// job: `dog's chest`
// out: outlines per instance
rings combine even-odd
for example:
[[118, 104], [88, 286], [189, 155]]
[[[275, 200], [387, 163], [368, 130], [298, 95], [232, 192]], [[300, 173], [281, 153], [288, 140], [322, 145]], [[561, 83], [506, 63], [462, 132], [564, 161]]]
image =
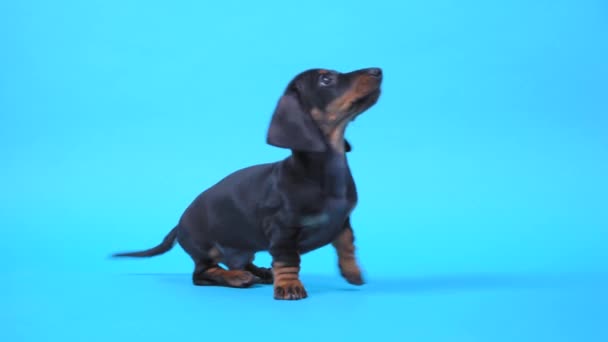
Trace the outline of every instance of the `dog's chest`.
[[332, 242], [344, 227], [344, 223], [353, 209], [355, 204], [353, 200], [345, 198], [332, 198], [324, 200], [321, 208], [317, 212], [302, 215], [299, 220], [299, 225], [301, 229], [300, 249], [305, 251], [312, 250]]
[[348, 205], [348, 203], [343, 203], [339, 201], [347, 196], [348, 185], [349, 177], [348, 168], [345, 157], [342, 154], [330, 157], [326, 163], [323, 175], [323, 186], [325, 193], [332, 195], [334, 198], [334, 203], [328, 204], [330, 206], [339, 207]]

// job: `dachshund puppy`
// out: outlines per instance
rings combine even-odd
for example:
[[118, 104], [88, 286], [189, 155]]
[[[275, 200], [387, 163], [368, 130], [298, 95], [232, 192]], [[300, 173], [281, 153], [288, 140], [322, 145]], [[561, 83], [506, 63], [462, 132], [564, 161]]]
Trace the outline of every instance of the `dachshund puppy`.
[[[198, 195], [182, 215], [176, 227], [171, 230], [160, 245], [144, 251], [114, 254], [115, 257], [150, 257], [165, 253], [173, 247], [175, 239], [193, 260], [195, 265], [192, 277], [194, 285], [214, 285], [236, 287], [247, 287], [257, 283], [274, 284], [274, 299], [294, 300], [306, 298], [308, 294], [299, 278], [301, 255], [329, 244], [333, 245], [337, 253], [340, 273], [351, 284], [360, 285], [364, 283], [355, 255], [354, 238], [350, 216], [357, 202], [356, 187], [347, 162], [346, 152], [350, 151], [350, 145], [344, 138], [344, 132], [349, 122], [375, 104], [379, 98], [382, 73], [380, 68], [368, 68], [345, 73], [322, 69], [313, 69], [302, 72], [289, 83], [278, 103], [270, 122], [266, 140], [269, 145], [292, 150], [290, 156], [278, 162], [255, 165], [236, 171]], [[268, 250], [272, 258], [272, 269], [255, 266], [253, 262], [255, 253]]]

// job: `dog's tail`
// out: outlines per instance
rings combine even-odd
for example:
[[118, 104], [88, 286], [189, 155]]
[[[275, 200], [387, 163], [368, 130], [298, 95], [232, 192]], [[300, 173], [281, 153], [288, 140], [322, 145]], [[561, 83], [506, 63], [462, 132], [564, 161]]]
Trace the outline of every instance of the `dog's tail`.
[[165, 253], [171, 249], [174, 245], [177, 235], [177, 231], [178, 225], [168, 233], [160, 244], [152, 248], [146, 250], [134, 252], [115, 253], [111, 257], [150, 257], [158, 255]]

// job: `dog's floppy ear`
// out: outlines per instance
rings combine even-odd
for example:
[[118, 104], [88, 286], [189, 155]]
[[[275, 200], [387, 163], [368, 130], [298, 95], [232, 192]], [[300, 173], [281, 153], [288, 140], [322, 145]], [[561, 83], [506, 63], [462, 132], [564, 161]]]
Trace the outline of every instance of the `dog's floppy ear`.
[[326, 150], [327, 146], [323, 138], [321, 131], [310, 114], [304, 111], [296, 96], [293, 92], [288, 92], [281, 97], [273, 115], [270, 124], [267, 135], [267, 143], [274, 146], [300, 151], [313, 152], [322, 152]]
[[352, 151], [352, 148], [349, 142], [345, 139], [344, 140], [344, 146], [345, 152], [349, 152]]

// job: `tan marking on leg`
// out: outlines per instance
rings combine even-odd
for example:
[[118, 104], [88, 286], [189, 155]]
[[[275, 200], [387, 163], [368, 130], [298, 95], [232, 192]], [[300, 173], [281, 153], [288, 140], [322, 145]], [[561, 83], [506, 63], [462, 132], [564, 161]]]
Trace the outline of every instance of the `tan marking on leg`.
[[343, 231], [332, 243], [338, 254], [338, 262], [341, 274], [349, 283], [359, 285], [363, 284], [363, 281], [361, 271], [357, 263], [355, 252], [354, 239], [352, 229], [348, 228]]
[[274, 289], [274, 298], [279, 299], [296, 300], [306, 298], [308, 295], [303, 285], [299, 279], [299, 275], [300, 267], [298, 266], [288, 265], [279, 262], [273, 263]]
[[251, 285], [256, 281], [256, 277], [250, 272], [241, 270], [226, 270], [218, 266], [213, 266], [215, 267], [210, 268], [204, 272], [204, 276], [215, 282], [220, 285], [225, 285], [235, 287], [247, 287]]

